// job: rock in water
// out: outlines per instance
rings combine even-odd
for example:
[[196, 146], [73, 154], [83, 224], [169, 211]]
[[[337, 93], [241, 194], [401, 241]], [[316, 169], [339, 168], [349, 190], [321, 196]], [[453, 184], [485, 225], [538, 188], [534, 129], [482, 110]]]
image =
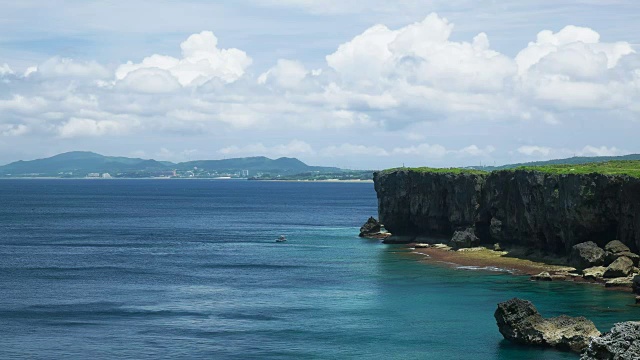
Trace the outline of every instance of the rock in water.
[[472, 228], [468, 229], [454, 232], [453, 236], [450, 243], [453, 249], [469, 248], [475, 246], [479, 245], [479, 240], [475, 234]]
[[584, 278], [586, 279], [595, 280], [602, 279], [605, 272], [607, 268], [602, 266], [597, 266], [599, 267], [593, 267], [585, 269], [582, 272]]
[[640, 322], [625, 322], [616, 324], [610, 331], [601, 336], [594, 339], [582, 355], [581, 360], [629, 360], [640, 359]]
[[501, 333], [506, 339], [519, 344], [553, 347], [562, 350], [570, 350], [578, 353], [588, 346], [591, 339], [600, 335], [600, 333], [592, 322], [583, 317], [574, 318], [566, 316], [544, 319], [530, 301], [515, 298], [499, 304], [494, 315]]
[[361, 237], [365, 237], [370, 236], [377, 234], [381, 231], [381, 225], [379, 221], [372, 217], [370, 217], [364, 225], [360, 228], [360, 232], [359, 236]]
[[603, 275], [604, 278], [612, 278], [625, 277], [630, 275], [633, 270], [633, 261], [626, 257], [620, 257], [614, 261], [611, 265], [609, 265]]
[[599, 266], [604, 264], [606, 254], [604, 250], [598, 247], [598, 245], [590, 241], [574, 245], [571, 250], [570, 259], [571, 265], [580, 270], [596, 266]]

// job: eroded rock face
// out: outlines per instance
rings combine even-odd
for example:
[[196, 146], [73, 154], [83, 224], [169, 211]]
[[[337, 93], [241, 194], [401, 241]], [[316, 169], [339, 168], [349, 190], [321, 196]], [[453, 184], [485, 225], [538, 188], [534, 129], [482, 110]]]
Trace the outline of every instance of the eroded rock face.
[[640, 322], [625, 322], [616, 324], [610, 331], [601, 336], [594, 339], [582, 355], [581, 360], [635, 360], [640, 359]]
[[473, 229], [468, 229], [454, 232], [452, 239], [450, 241], [450, 246], [454, 249], [468, 248], [473, 247], [479, 245], [479, 240], [473, 231]]
[[476, 234], [483, 243], [500, 243], [504, 246], [518, 245], [541, 250], [560, 255], [568, 255], [573, 245], [596, 239], [610, 240], [616, 238], [635, 252], [640, 248], [640, 216], [633, 216], [640, 212], [640, 179], [623, 176], [611, 176], [596, 174], [555, 175], [522, 170], [510, 171], [496, 171], [489, 174], [454, 174], [423, 172], [401, 169], [396, 171], [375, 172], [374, 179], [378, 200], [380, 220], [391, 233], [401, 235], [452, 236], [455, 231], [474, 227]]
[[604, 264], [606, 252], [598, 246], [595, 242], [590, 241], [575, 245], [572, 247], [569, 260], [571, 265], [578, 269], [584, 269], [596, 266], [599, 266]]
[[362, 237], [366, 237], [378, 234], [381, 230], [381, 226], [380, 222], [373, 217], [370, 217], [364, 225], [360, 228], [360, 232], [359, 236]]
[[603, 275], [604, 278], [616, 278], [629, 276], [632, 272], [634, 267], [632, 260], [626, 257], [621, 257], [616, 259], [613, 263], [609, 265]]
[[640, 294], [640, 275], [636, 275], [632, 280], [632, 288], [635, 294]]
[[583, 317], [575, 317], [561, 316], [547, 319], [543, 318], [532, 303], [525, 300], [515, 298], [499, 304], [494, 316], [497, 322], [500, 332], [506, 339], [519, 344], [553, 347], [563, 350], [579, 352], [587, 347], [592, 338], [597, 337], [600, 333], [592, 322]]

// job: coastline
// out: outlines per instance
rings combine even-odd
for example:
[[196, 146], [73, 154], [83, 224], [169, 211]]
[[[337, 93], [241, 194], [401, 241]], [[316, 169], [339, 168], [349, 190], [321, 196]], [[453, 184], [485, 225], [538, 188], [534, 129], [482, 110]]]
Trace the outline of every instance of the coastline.
[[471, 267], [479, 269], [500, 269], [505, 272], [515, 275], [523, 275], [533, 276], [543, 272], [548, 272], [551, 274], [568, 274], [576, 270], [572, 267], [548, 263], [512, 256], [506, 251], [496, 251], [480, 247], [455, 251], [444, 248], [433, 247], [423, 248], [415, 248], [410, 245], [413, 250], [412, 252], [427, 256], [422, 262], [437, 262], [450, 265], [453, 267]]

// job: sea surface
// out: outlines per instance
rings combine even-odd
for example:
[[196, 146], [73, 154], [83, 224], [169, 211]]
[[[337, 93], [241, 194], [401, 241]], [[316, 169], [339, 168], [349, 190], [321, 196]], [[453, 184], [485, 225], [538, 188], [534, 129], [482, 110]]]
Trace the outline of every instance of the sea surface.
[[[583, 315], [593, 320], [601, 330], [607, 330], [616, 322], [640, 318], [640, 311], [629, 294], [605, 290], [600, 286], [557, 282], [541, 283], [499, 272], [465, 270], [421, 262], [421, 257], [403, 248], [356, 237], [358, 228], [370, 215], [376, 215], [376, 197], [371, 183], [312, 183], [193, 180], [0, 180], [0, 359], [512, 359], [576, 359], [575, 354], [519, 347], [502, 340], [492, 316], [498, 302], [517, 296], [533, 301], [544, 316]], [[288, 243], [274, 243], [279, 234], [287, 235]]]

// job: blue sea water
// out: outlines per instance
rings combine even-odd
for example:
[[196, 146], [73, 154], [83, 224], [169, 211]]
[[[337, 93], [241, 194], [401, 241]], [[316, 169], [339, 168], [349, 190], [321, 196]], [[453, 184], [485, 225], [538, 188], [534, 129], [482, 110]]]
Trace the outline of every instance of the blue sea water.
[[[498, 302], [517, 296], [532, 300], [544, 315], [585, 315], [604, 331], [616, 322], [640, 318], [630, 294], [608, 291], [595, 285], [533, 282], [503, 273], [451, 269], [437, 264], [422, 264], [421, 257], [403, 248], [356, 237], [358, 226], [376, 212], [376, 199], [372, 184], [177, 180], [0, 180], [0, 359], [10, 359], [360, 359], [576, 359], [574, 354], [521, 347], [503, 341], [492, 316]], [[286, 234], [290, 242], [280, 244], [273, 242], [279, 234]]]

